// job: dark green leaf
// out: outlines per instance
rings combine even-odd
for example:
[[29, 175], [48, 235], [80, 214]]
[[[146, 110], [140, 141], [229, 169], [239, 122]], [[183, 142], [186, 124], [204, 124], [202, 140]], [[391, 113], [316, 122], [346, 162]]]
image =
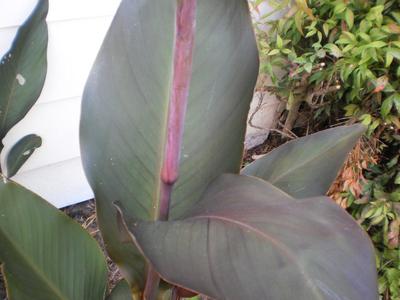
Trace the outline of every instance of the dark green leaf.
[[386, 164], [387, 168], [391, 168], [397, 165], [399, 161], [399, 155], [398, 155], [394, 157]]
[[391, 95], [390, 97], [386, 98], [383, 102], [381, 106], [381, 113], [382, 117], [386, 117], [390, 112], [392, 108], [394, 103], [393, 98]]
[[397, 111], [398, 111], [399, 114], [400, 112], [400, 94], [396, 93], [395, 93], [393, 97], [393, 101]]
[[3, 264], [3, 269], [7, 284], [7, 292], [10, 300], [56, 299], [63, 300], [84, 300], [103, 299], [106, 291], [107, 269], [105, 259], [97, 243], [80, 225], [69, 218], [35, 194], [12, 182], [0, 176], [0, 260]]
[[[170, 0], [149, 1], [145, 0], [123, 0], [115, 17], [95, 63], [84, 92], [81, 125], [81, 146], [84, 169], [96, 197], [98, 221], [110, 255], [124, 271], [127, 280], [134, 286], [143, 284], [142, 274], [144, 262], [135, 248], [119, 240], [113, 201], [120, 201], [135, 219], [155, 220], [159, 218], [160, 206], [161, 168], [167, 136], [167, 115], [170, 98], [176, 7], [182, 1]], [[242, 0], [197, 0], [197, 10], [193, 69], [184, 128], [179, 178], [173, 189], [170, 217], [175, 218], [181, 215], [197, 201], [208, 184], [223, 172], [239, 172], [240, 168], [246, 119], [258, 71], [258, 54], [247, 2]]]
[[22, 166], [29, 158], [37, 148], [41, 146], [43, 140], [38, 136], [34, 134], [31, 134], [26, 136], [21, 139], [13, 146], [8, 154], [6, 159], [7, 171], [7, 175], [9, 178], [15, 175]]
[[255, 161], [247, 166], [242, 170], [242, 174], [259, 177], [270, 182], [286, 192], [297, 198], [301, 198], [324, 195], [327, 191], [334, 180], [346, 157], [366, 128], [360, 125], [338, 127], [322, 131], [287, 143], [275, 149], [263, 157]]
[[304, 70], [308, 72], [309, 73], [311, 73], [312, 69], [312, 64], [310, 63], [306, 63], [304, 66]]
[[48, 0], [40, 0], [35, 9], [28, 19], [19, 29], [10, 50], [1, 58], [0, 67], [0, 142], [9, 130], [24, 117], [39, 97], [44, 83], [47, 69], [47, 60], [46, 56], [48, 33], [45, 19], [48, 11]]
[[293, 199], [265, 181], [240, 175], [224, 175], [213, 183], [194, 209], [180, 220], [163, 222], [127, 222], [129, 229], [145, 254], [162, 276], [168, 281], [217, 299], [241, 300], [246, 299], [297, 299], [301, 300], [324, 299], [378, 300], [374, 250], [370, 240], [361, 227], [343, 210], [329, 199], [324, 197], [307, 199], [300, 201]]

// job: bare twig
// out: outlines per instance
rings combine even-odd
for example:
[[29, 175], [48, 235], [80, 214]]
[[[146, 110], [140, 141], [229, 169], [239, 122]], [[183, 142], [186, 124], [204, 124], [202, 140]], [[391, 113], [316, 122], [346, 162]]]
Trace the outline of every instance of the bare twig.
[[262, 91], [260, 94], [259, 92], [259, 97], [257, 105], [255, 109], [249, 118], [248, 124], [252, 127], [257, 129], [264, 130], [266, 129], [253, 124], [253, 120], [257, 112], [261, 109], [263, 100], [264, 100], [264, 95], [265, 95]]

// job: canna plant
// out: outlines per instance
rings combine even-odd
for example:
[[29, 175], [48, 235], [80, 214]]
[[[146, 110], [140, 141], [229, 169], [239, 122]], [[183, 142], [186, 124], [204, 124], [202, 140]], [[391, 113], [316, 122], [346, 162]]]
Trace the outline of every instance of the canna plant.
[[77, 224], [39, 197], [3, 176], [0, 181], [0, 259], [9, 300], [42, 299], [80, 300], [123, 299], [178, 299], [199, 294], [216, 299], [378, 299], [373, 249], [369, 238], [351, 217], [327, 198], [323, 196], [348, 153], [364, 130], [360, 125], [334, 128], [288, 143], [249, 165], [240, 172], [246, 118], [258, 70], [258, 57], [246, 0], [158, 0], [157, 4], [143, 0], [123, 0], [98, 56], [85, 89], [81, 125], [81, 142], [84, 167], [89, 181], [95, 192], [98, 218], [107, 249], [124, 274], [126, 281], [122, 281], [106, 296], [106, 264], [100, 249], [94, 240]]
[[370, 239], [352, 218], [324, 195], [348, 153], [365, 129], [360, 125], [334, 128], [287, 144], [247, 166], [240, 174], [246, 118], [258, 71], [258, 54], [246, 0], [156, 0], [123, 0], [110, 28], [88, 79], [83, 98], [80, 134], [83, 164], [89, 182], [95, 193], [98, 222], [110, 257], [117, 263], [127, 282], [121, 282], [111, 294], [109, 299], [155, 299], [163, 296], [173, 300], [197, 294], [216, 299], [378, 299], [374, 254]]

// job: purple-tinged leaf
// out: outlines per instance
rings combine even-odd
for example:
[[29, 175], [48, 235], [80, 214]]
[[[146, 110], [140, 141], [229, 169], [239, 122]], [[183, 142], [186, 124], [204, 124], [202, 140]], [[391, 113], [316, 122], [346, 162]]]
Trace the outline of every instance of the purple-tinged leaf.
[[269, 182], [293, 196], [297, 198], [305, 198], [325, 195], [335, 179], [347, 156], [366, 129], [363, 125], [358, 124], [350, 126], [342, 126], [326, 130], [291, 141], [275, 149], [263, 157], [251, 163], [242, 170], [242, 174], [247, 175], [256, 176]]
[[365, 232], [346, 212], [326, 197], [312, 198], [300, 200], [294, 199], [265, 181], [255, 178], [237, 175], [224, 175], [213, 183], [196, 207], [183, 218], [175, 221], [157, 222], [139, 222], [129, 219], [126, 224], [132, 234], [132, 238], [138, 245], [163, 278], [172, 283], [217, 299], [241, 300], [246, 299], [297, 299], [301, 300], [322, 299], [377, 300], [378, 296], [374, 252], [372, 244]]
[[[124, 243], [120, 240], [116, 219], [116, 211], [112, 203], [118, 201], [125, 207], [132, 218], [139, 220], [156, 220], [179, 217], [198, 201], [209, 183], [221, 174], [239, 172], [241, 162], [246, 119], [258, 71], [258, 54], [246, 0], [123, 0], [99, 53], [86, 86], [83, 99], [81, 126], [81, 146], [84, 169], [95, 195], [99, 225], [111, 258], [117, 263], [134, 290], [142, 290], [145, 284], [144, 270], [149, 270], [137, 249], [131, 244]], [[194, 49], [190, 47], [194, 37]]]

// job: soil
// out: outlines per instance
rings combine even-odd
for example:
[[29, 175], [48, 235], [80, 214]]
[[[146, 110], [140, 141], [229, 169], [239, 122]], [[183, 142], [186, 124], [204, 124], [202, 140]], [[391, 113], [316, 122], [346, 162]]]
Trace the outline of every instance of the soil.
[[2, 300], [6, 300], [7, 298], [6, 299], [6, 294], [4, 284], [3, 278], [1, 272], [0, 273], [0, 299]]
[[256, 147], [249, 150], [245, 151], [243, 158], [243, 163], [242, 167], [243, 167], [255, 160], [257, 157], [265, 154], [277, 147], [288, 141], [286, 138], [282, 137], [279, 133], [271, 132], [269, 135], [268, 139], [262, 144]]

